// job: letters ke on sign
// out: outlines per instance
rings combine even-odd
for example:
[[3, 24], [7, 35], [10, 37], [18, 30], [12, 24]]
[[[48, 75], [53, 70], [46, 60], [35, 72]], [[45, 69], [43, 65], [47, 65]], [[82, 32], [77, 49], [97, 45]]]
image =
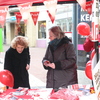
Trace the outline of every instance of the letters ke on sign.
[[81, 7], [81, 19], [80, 19], [82, 22], [87, 21], [91, 21], [92, 19], [92, 15], [88, 14], [88, 12], [83, 10], [82, 9]]

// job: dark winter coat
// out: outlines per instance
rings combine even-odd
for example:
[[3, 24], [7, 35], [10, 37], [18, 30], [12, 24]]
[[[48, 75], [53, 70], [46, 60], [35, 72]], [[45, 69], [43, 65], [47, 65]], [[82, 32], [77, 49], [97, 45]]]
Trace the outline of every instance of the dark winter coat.
[[13, 73], [14, 79], [14, 87], [13, 88], [23, 87], [27, 87], [30, 88], [29, 81], [29, 75], [27, 70], [26, 69], [27, 64], [31, 63], [30, 62], [29, 48], [25, 48], [22, 53], [19, 53], [16, 51], [17, 50], [10, 47], [6, 52], [5, 57], [4, 65], [4, 69], [8, 69], [7, 70], [11, 71], [12, 75]]
[[47, 83], [46, 87], [48, 88], [52, 88], [57, 89], [60, 87], [67, 87], [69, 85], [76, 84], [77, 82], [77, 71], [76, 60], [76, 56], [73, 44], [71, 43], [67, 37], [63, 37], [65, 38], [61, 39], [61, 41], [55, 46], [51, 44], [49, 44], [44, 58], [43, 57], [43, 61], [45, 60], [49, 60], [51, 63], [55, 63], [55, 69], [53, 69], [49, 67], [44, 66], [44, 68], [48, 70], [47, 75]]

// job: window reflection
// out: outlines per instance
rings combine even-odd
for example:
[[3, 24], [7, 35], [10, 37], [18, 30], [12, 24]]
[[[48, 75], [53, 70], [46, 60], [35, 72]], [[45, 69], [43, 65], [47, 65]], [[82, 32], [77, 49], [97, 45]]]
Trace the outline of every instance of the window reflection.
[[60, 26], [64, 32], [72, 32], [72, 18], [70, 16], [69, 18], [59, 19], [60, 20], [55, 20], [56, 25]]
[[[63, 31], [63, 32], [68, 33], [72, 32], [72, 19], [73, 18], [70, 17], [66, 18], [55, 20], [55, 25], [57, 25], [61, 27]], [[41, 39], [43, 38], [44, 40], [46, 37], [46, 21], [38, 21], [38, 38]], [[50, 23], [51, 23], [51, 22], [50, 21]]]
[[25, 36], [25, 25], [23, 24], [15, 24], [15, 35], [18, 35]]
[[38, 24], [38, 38], [46, 38], [46, 21], [39, 21]]

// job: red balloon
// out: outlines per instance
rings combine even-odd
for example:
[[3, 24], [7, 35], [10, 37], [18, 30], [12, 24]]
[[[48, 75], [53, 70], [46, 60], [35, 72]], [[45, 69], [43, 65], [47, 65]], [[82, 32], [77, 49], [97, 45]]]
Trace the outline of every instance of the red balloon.
[[94, 56], [95, 54], [95, 49], [93, 49], [90, 55], [90, 57], [91, 61]]
[[90, 79], [92, 80], [92, 70], [91, 61], [88, 61], [86, 65], [85, 72], [86, 76]]
[[12, 73], [8, 70], [2, 70], [4, 71], [0, 71], [0, 82], [5, 85], [11, 87], [15, 86], [14, 85], [14, 79]]
[[83, 22], [80, 22], [77, 26], [78, 35], [79, 34], [85, 36], [90, 35], [90, 27], [87, 23]]
[[[95, 49], [93, 49], [90, 55], [90, 57], [91, 61], [94, 56], [95, 54]], [[100, 53], [100, 46], [99, 48], [99, 55]]]
[[87, 67], [88, 64], [92, 64], [92, 61], [90, 59], [86, 64]]

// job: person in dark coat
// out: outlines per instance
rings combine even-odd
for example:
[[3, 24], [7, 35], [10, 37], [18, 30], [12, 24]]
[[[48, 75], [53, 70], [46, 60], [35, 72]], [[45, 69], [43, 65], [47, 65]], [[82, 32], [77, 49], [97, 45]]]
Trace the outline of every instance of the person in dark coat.
[[28, 41], [26, 37], [20, 36], [15, 37], [13, 40], [12, 40], [10, 48], [6, 51], [5, 56], [4, 65], [4, 69], [8, 70], [13, 74], [14, 80], [14, 87], [12, 88], [17, 89], [15, 88], [21, 87], [30, 88], [29, 79], [28, 69], [30, 68], [30, 57], [29, 50]]
[[67, 88], [68, 86], [69, 85], [76, 84], [78, 83], [77, 74], [76, 56], [75, 50], [73, 45], [70, 39], [66, 36], [65, 35], [65, 34], [61, 29], [59, 26], [54, 26], [49, 29], [49, 37], [50, 41], [48, 46], [44, 57], [42, 61], [44, 68], [49, 71], [47, 71], [47, 75], [46, 88], [52, 88], [56, 90], [56, 89], [63, 88]]

